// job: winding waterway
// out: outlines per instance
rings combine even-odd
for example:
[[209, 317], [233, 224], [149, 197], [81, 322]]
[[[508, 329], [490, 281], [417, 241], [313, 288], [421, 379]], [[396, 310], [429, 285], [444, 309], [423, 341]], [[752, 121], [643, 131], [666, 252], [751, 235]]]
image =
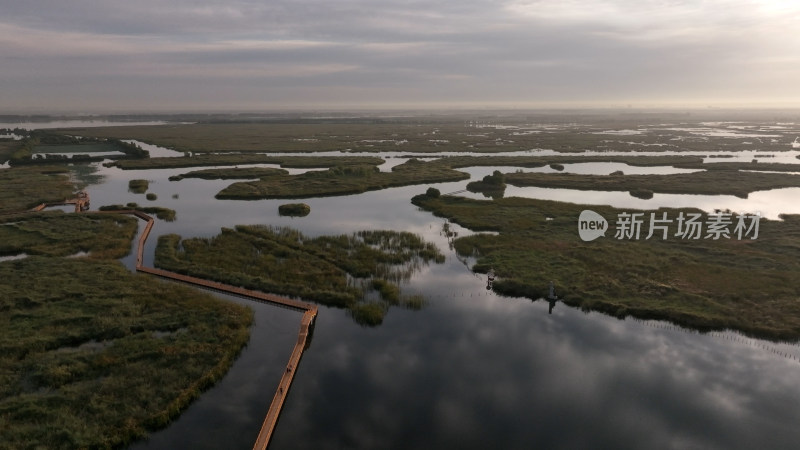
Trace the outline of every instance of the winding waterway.
[[[212, 197], [231, 181], [185, 180], [170, 182], [168, 177], [191, 169], [135, 171], [101, 168], [103, 183], [89, 187], [93, 206], [134, 201], [176, 209], [176, 222], [157, 222], [145, 253], [145, 265], [151, 265], [157, 235], [175, 232], [185, 237], [213, 235], [237, 224], [268, 224], [294, 227], [311, 236], [384, 228], [413, 231], [436, 243], [448, 256], [445, 264], [426, 266], [402, 287], [406, 293], [422, 293], [428, 301], [420, 311], [391, 308], [382, 325], [372, 328], [360, 327], [342, 310], [321, 306], [311, 343], [298, 370], [270, 448], [483, 448], [578, 447], [629, 448], [654, 447], [751, 448], [769, 441], [771, 447], [789, 446], [800, 439], [800, 394], [794, 385], [800, 373], [800, 348], [792, 344], [777, 344], [746, 338], [734, 333], [699, 334], [661, 323], [614, 319], [598, 313], [584, 313], [557, 302], [550, 315], [548, 302], [498, 296], [485, 288], [486, 280], [471, 273], [450, 249], [441, 229], [444, 221], [409, 204], [410, 197], [425, 190], [427, 185], [396, 188], [355, 195], [303, 200], [311, 206], [311, 214], [304, 218], [279, 217], [276, 209], [282, 200], [220, 201]], [[296, 336], [297, 312], [232, 298], [252, 306], [257, 311], [251, 341], [227, 376], [168, 427], [133, 449], [200, 448], [251, 448]], [[152, 202], [127, 191], [127, 181], [145, 177], [159, 200]], [[712, 207], [726, 207], [723, 196], [676, 196], [664, 200], [677, 207], [693, 197], [704, 197]], [[467, 181], [433, 185], [443, 192], [463, 190]], [[788, 206], [775, 191], [762, 195], [776, 200], [776, 211]], [[533, 196], [556, 198], [570, 191], [555, 190]], [[465, 169], [478, 178], [495, 168]], [[739, 206], [750, 209], [760, 197], [755, 194]], [[600, 173], [620, 169], [599, 163], [594, 170]], [[660, 197], [647, 201], [626, 197], [649, 208]], [[614, 201], [617, 193], [590, 193]], [[454, 226], [461, 236], [470, 231]]]
[[[310, 236], [345, 233], [363, 229], [395, 229], [415, 232], [436, 243], [447, 256], [445, 264], [425, 266], [401, 287], [407, 294], [424, 294], [427, 303], [420, 311], [392, 308], [381, 325], [373, 328], [359, 326], [343, 310], [320, 306], [312, 341], [302, 360], [271, 443], [270, 449], [387, 448], [792, 448], [800, 441], [800, 392], [795, 384], [800, 374], [800, 346], [766, 342], [727, 332], [700, 334], [662, 323], [614, 319], [598, 313], [585, 313], [557, 302], [550, 313], [548, 302], [498, 296], [453, 253], [441, 232], [443, 220], [413, 206], [408, 200], [429, 185], [404, 187], [347, 196], [306, 199], [312, 214], [303, 218], [280, 217], [276, 209], [282, 200], [237, 201], [213, 199], [216, 193], [232, 182], [188, 179], [170, 183], [169, 177], [192, 169], [125, 171], [97, 166], [103, 179], [88, 187], [93, 207], [132, 202], [176, 209], [176, 222], [157, 221], [145, 252], [145, 265], [151, 266], [157, 236], [176, 232], [184, 237], [211, 236], [237, 224], [266, 224], [295, 227]], [[174, 423], [131, 449], [209, 448], [251, 448], [297, 335], [298, 312], [226, 296], [229, 300], [251, 305], [256, 314], [250, 342], [224, 379], [192, 404]], [[641, 200], [624, 193], [509, 187], [506, 194], [629, 207], [690, 206], [764, 212], [767, 217], [800, 211], [796, 189], [758, 192], [745, 199], [726, 196], [655, 195], [652, 200]], [[565, 172], [596, 173], [642, 170], [668, 174], [670, 168], [634, 168], [619, 164], [565, 164]], [[152, 202], [127, 190], [129, 179], [146, 178], [159, 200]], [[464, 190], [467, 181], [433, 184], [444, 193]], [[466, 168], [476, 179], [497, 168]], [[388, 161], [393, 165], [405, 160], [398, 155]], [[451, 225], [461, 236], [471, 231]], [[131, 255], [122, 261], [133, 268]]]

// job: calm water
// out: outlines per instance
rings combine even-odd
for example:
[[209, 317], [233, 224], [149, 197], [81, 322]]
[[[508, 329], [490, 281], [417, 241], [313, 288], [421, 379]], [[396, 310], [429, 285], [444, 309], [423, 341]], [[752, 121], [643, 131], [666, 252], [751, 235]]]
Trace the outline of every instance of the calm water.
[[[796, 381], [800, 375], [800, 346], [747, 339], [734, 333], [697, 334], [658, 322], [613, 319], [597, 313], [584, 313], [557, 302], [550, 315], [548, 302], [499, 296], [485, 289], [486, 280], [473, 274], [449, 249], [446, 238], [440, 234], [443, 221], [411, 205], [409, 199], [429, 185], [403, 187], [356, 195], [305, 200], [313, 212], [305, 218], [278, 217], [276, 208], [286, 200], [218, 201], [212, 196], [232, 181], [185, 180], [170, 183], [167, 177], [193, 169], [134, 171], [99, 168], [104, 180], [89, 187], [93, 209], [106, 204], [135, 202], [174, 208], [179, 219], [172, 223], [157, 221], [147, 248], [145, 264], [150, 264], [158, 235], [211, 236], [237, 224], [270, 224], [296, 227], [309, 235], [347, 233], [362, 229], [411, 230], [436, 243], [448, 256], [444, 264], [426, 266], [402, 287], [406, 293], [422, 293], [428, 301], [420, 312], [392, 308], [381, 327], [361, 328], [341, 310], [321, 306], [310, 347], [303, 358], [271, 444], [270, 449], [383, 448], [793, 448], [800, 440], [800, 394]], [[131, 449], [210, 448], [251, 448], [299, 329], [300, 312], [225, 296], [253, 307], [257, 315], [249, 344], [226, 377], [191, 406], [173, 425]], [[797, 190], [786, 189], [752, 194], [747, 200], [724, 196], [655, 195], [652, 200], [640, 200], [623, 193], [509, 187], [508, 194], [623, 207], [692, 206], [764, 212], [770, 218], [781, 212], [800, 212]], [[567, 164], [564, 172], [595, 173], [669, 173], [670, 168], [635, 168], [621, 164]], [[150, 191], [159, 195], [154, 203], [126, 190], [129, 179], [151, 179]], [[433, 185], [444, 193], [463, 190], [467, 181]], [[466, 168], [476, 179], [498, 168]], [[391, 158], [390, 165], [402, 162], [403, 158]], [[455, 225], [461, 236], [470, 232]], [[131, 268], [131, 255], [123, 260]]]
[[[348, 196], [305, 200], [313, 210], [305, 219], [278, 217], [277, 208], [284, 200], [218, 201], [212, 197], [230, 181], [186, 180], [171, 182], [166, 178], [192, 169], [129, 171], [101, 168], [105, 181], [89, 188], [94, 209], [104, 204], [138, 202], [177, 209], [177, 222], [157, 222], [147, 250], [147, 264], [151, 264], [157, 235], [174, 232], [187, 236], [215, 236], [223, 226], [258, 223], [291, 226], [313, 235], [387, 228], [413, 231], [436, 243], [448, 256], [446, 264], [425, 266], [404, 288], [406, 293], [422, 293], [428, 300], [421, 312], [392, 308], [381, 327], [361, 328], [341, 310], [321, 306], [310, 349], [305, 353], [270, 448], [546, 448], [640, 448], [644, 447], [715, 448], [791, 447], [800, 440], [800, 393], [795, 385], [800, 372], [800, 349], [797, 345], [768, 343], [729, 333], [698, 334], [660, 323], [613, 319], [597, 313], [584, 313], [557, 303], [550, 315], [547, 301], [501, 297], [485, 289], [485, 280], [471, 273], [451, 251], [440, 232], [443, 221], [411, 205], [408, 199], [428, 186], [412, 186]], [[186, 411], [172, 426], [131, 447], [135, 449], [207, 448], [251, 448], [288, 357], [299, 326], [299, 312], [233, 298], [256, 309], [256, 321], [250, 343], [227, 376]], [[745, 209], [798, 208], [787, 200], [798, 193], [779, 191], [751, 195], [749, 200], [708, 196], [658, 196], [646, 201], [610, 193], [579, 192], [581, 202], [622, 202], [622, 206], [681, 205], [701, 197], [712, 207], [724, 207], [734, 199]], [[146, 178], [159, 199], [148, 203], [142, 194], [127, 193], [127, 181], [134, 178]], [[625, 165], [576, 165], [565, 168], [588, 173], [637, 170]], [[571, 198], [568, 190], [539, 190], [525, 195], [542, 198]], [[434, 185], [443, 192], [462, 190], [467, 181]], [[495, 167], [467, 169], [475, 178], [490, 173]], [[668, 168], [646, 168], [659, 174]], [[455, 226], [462, 235], [470, 231]]]

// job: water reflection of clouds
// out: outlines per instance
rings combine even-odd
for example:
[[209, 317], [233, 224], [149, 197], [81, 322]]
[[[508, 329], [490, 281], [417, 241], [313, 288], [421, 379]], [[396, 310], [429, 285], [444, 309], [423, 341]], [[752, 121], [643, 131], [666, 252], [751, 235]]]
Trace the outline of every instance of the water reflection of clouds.
[[[127, 193], [128, 178], [152, 179], [151, 189], [159, 194], [157, 205], [177, 209], [178, 222], [158, 222], [154, 232], [212, 236], [221, 228], [243, 223], [290, 225], [311, 236], [383, 228], [415, 231], [437, 244], [449, 257], [444, 265], [430, 264], [404, 287], [404, 293], [422, 293], [428, 301], [421, 312], [392, 308], [379, 328], [360, 328], [343, 310], [321, 307], [312, 343], [301, 363], [271, 448], [472, 448], [589, 447], [628, 448], [653, 447], [751, 448], [767, 442], [788, 446], [800, 437], [793, 427], [800, 418], [800, 396], [794, 386], [800, 365], [757, 348], [710, 336], [651, 327], [631, 320], [622, 321], [596, 313], [584, 313], [559, 303], [549, 316], [546, 302], [504, 298], [485, 290], [485, 277], [475, 276], [449, 252], [446, 238], [440, 234], [443, 221], [409, 204], [410, 197], [425, 191], [425, 184], [348, 196], [302, 200], [313, 207], [310, 217], [299, 219], [279, 218], [276, 207], [287, 200], [219, 201], [212, 198], [229, 181], [187, 180], [171, 184], [166, 178], [182, 170], [118, 172], [120, 176], [91, 191], [93, 203], [141, 201], [144, 196]], [[297, 320], [293, 312], [274, 308], [276, 314], [258, 311], [252, 341], [224, 380], [196, 403], [199, 414], [191, 410], [168, 430], [172, 438], [155, 437], [148, 449], [184, 446], [187, 435], [202, 436], [197, 448], [247, 447], [252, 444], [296, 336]], [[790, 203], [798, 191], [783, 190], [752, 194], [748, 200], [729, 198], [749, 207]], [[651, 208], [660, 195], [647, 202], [622, 193], [575, 192], [582, 204], [594, 195], [605, 204], [617, 194]], [[434, 185], [444, 193], [462, 189], [467, 181]], [[720, 208], [718, 196], [698, 196]], [[156, 239], [149, 240], [147, 255], [152, 255]], [[470, 231], [454, 226], [462, 236]]]
[[[387, 317], [386, 328], [353, 330], [344, 318], [325, 316], [332, 320], [315, 338], [332, 341], [335, 351], [321, 353], [319, 349], [304, 364], [303, 378], [316, 378], [315, 389], [304, 393], [304, 412], [295, 408], [294, 397], [275, 445], [303, 448], [388, 446], [395, 448], [441, 447], [484, 448], [488, 441], [498, 448], [528, 448], [534, 443], [550, 443], [552, 447], [639, 448], [655, 445], [713, 448], [747, 448], [768, 436], [776, 442], [790, 443], [798, 434], [784, 426], [799, 419], [792, 382], [800, 367], [753, 348], [699, 334], [649, 327], [561, 306], [557, 315], [547, 316], [544, 302], [532, 303], [513, 299], [468, 297], [439, 302], [422, 316], [409, 313], [408, 320], [391, 320], [395, 310]], [[316, 437], [295, 433], [291, 424], [309, 419], [325, 428]], [[339, 389], [349, 393], [338, 398], [343, 404], [328, 404], [322, 409], [315, 407], [313, 398], [337, 396], [324, 389]], [[734, 429], [732, 424], [760, 424]], [[461, 284], [465, 280], [450, 278], [452, 284]], [[447, 292], [455, 286], [439, 286]]]

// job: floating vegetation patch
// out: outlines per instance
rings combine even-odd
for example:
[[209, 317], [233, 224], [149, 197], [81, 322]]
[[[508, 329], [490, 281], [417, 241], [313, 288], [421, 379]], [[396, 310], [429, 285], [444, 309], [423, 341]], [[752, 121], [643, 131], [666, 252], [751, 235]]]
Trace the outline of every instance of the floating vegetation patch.
[[503, 198], [506, 187], [505, 180], [505, 176], [499, 171], [495, 170], [492, 175], [487, 175], [481, 180], [468, 183], [466, 187], [468, 191], [472, 192], [481, 193], [488, 198]]
[[284, 216], [305, 217], [310, 213], [311, 209], [309, 205], [304, 203], [291, 203], [279, 205], [278, 210], [280, 215]]
[[221, 234], [211, 238], [194, 238], [182, 240], [178, 235], [166, 235], [159, 238], [155, 261], [157, 266], [167, 270], [253, 289], [297, 297], [350, 310], [355, 320], [363, 325], [378, 325], [391, 305], [418, 309], [424, 303], [419, 297], [401, 295], [400, 284], [408, 279], [423, 266], [431, 262], [442, 263], [445, 259], [434, 244], [424, 242], [417, 234], [392, 231], [361, 231], [350, 235], [328, 236], [309, 238], [294, 229], [239, 225], [234, 229], [223, 228]]
[[133, 193], [142, 194], [146, 192], [149, 188], [149, 181], [142, 179], [131, 179], [128, 184], [128, 190]]

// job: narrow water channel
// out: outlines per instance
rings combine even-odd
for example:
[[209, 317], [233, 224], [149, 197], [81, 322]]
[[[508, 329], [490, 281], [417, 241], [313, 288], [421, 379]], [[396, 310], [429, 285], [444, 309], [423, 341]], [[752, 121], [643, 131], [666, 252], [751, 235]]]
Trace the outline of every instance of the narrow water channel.
[[[145, 265], [151, 265], [158, 235], [169, 233], [209, 237], [238, 224], [264, 224], [295, 227], [310, 236], [347, 233], [363, 229], [391, 229], [417, 232], [448, 254], [445, 264], [426, 266], [400, 287], [408, 294], [421, 293], [427, 300], [421, 311], [392, 308], [381, 325], [373, 328], [359, 326], [341, 309], [320, 307], [312, 341], [299, 366], [270, 449], [370, 448], [652, 448], [793, 448], [800, 440], [800, 393], [795, 385], [800, 373], [800, 346], [753, 340], [731, 332], [700, 334], [661, 322], [614, 319], [598, 313], [585, 313], [561, 304], [498, 296], [451, 251], [441, 230], [444, 221], [410, 204], [409, 199], [429, 186], [412, 186], [348, 196], [305, 199], [312, 213], [303, 219], [278, 216], [279, 200], [219, 201], [213, 196], [231, 182], [186, 179], [171, 183], [167, 178], [193, 169], [133, 171], [97, 167], [103, 178], [88, 187], [93, 209], [103, 205], [136, 203], [176, 209], [176, 222], [157, 221], [145, 251]], [[227, 375], [167, 428], [134, 445], [132, 449], [212, 448], [251, 448], [297, 336], [299, 312], [229, 296], [223, 298], [250, 305], [256, 313], [250, 341]], [[656, 195], [650, 200], [635, 199], [627, 193], [508, 187], [505, 196], [520, 196], [631, 208], [655, 208], [661, 206], [694, 206], [708, 211], [716, 208], [761, 213], [772, 219], [780, 213], [800, 213], [797, 188], [757, 192], [744, 199], [727, 196]], [[566, 163], [564, 172], [600, 174], [620, 170], [626, 173], [674, 173], [672, 168], [638, 168], [616, 163]], [[126, 189], [129, 179], [150, 179], [150, 191], [159, 197], [153, 202]], [[463, 190], [468, 181], [432, 185], [444, 193]], [[474, 180], [492, 172], [494, 167], [466, 168]], [[404, 152], [396, 152], [382, 170], [404, 161]], [[733, 160], [750, 161], [757, 152], [741, 152]], [[795, 159], [800, 150], [779, 155], [781, 160]], [[543, 155], [553, 151], [514, 152], [514, 155]], [[168, 157], [170, 150], [149, 149]], [[122, 261], [132, 268], [132, 255]], [[470, 231], [454, 226], [461, 236]], [[525, 171], [555, 171], [547, 167]]]
[[[551, 313], [548, 302], [499, 296], [486, 289], [486, 280], [470, 271], [449, 249], [441, 228], [444, 221], [409, 204], [410, 197], [425, 190], [426, 184], [355, 195], [304, 200], [313, 210], [306, 218], [279, 217], [276, 207], [285, 201], [217, 201], [212, 196], [230, 182], [198, 180], [167, 181], [168, 177], [183, 170], [125, 171], [103, 168], [104, 184], [89, 187], [93, 206], [134, 201], [145, 204], [143, 195], [126, 192], [128, 179], [147, 178], [160, 200], [152, 203], [177, 210], [176, 222], [157, 221], [147, 248], [146, 264], [151, 265], [157, 235], [174, 232], [187, 237], [216, 235], [222, 227], [255, 223], [292, 226], [311, 236], [386, 228], [416, 232], [439, 246], [448, 255], [445, 264], [424, 266], [403, 288], [406, 293], [424, 295], [427, 303], [419, 312], [392, 307], [381, 326], [370, 328], [357, 325], [345, 311], [321, 306], [310, 348], [304, 354], [270, 448], [529, 448], [534, 443], [541, 447], [628, 448], [657, 447], [752, 448], [756, 446], [789, 447], [800, 440], [800, 395], [794, 383], [800, 374], [800, 346], [748, 339], [735, 333], [700, 334], [659, 322], [614, 319], [597, 313], [585, 313], [556, 302]], [[251, 448], [298, 331], [298, 312], [233, 298], [257, 310], [250, 342], [227, 376], [189, 408], [174, 424], [131, 448]], [[463, 190], [466, 181], [433, 185], [443, 192]], [[476, 168], [473, 178], [493, 168]], [[613, 200], [615, 193], [597, 193]], [[461, 235], [470, 231], [454, 226]]]

